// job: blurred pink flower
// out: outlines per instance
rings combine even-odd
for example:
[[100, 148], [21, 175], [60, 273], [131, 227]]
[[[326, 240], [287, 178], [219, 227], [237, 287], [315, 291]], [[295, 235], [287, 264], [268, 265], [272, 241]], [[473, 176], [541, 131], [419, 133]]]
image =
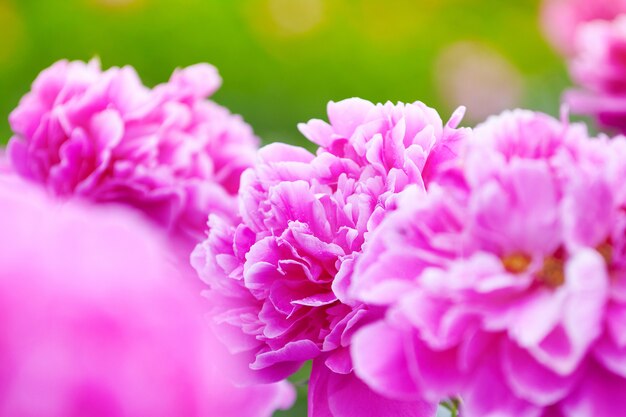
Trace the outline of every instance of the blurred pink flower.
[[202, 238], [209, 213], [231, 214], [236, 208], [235, 198], [241, 172], [252, 164], [258, 143], [249, 126], [238, 116], [230, 114], [228, 110], [206, 99], [219, 88], [221, 80], [215, 68], [207, 64], [199, 64], [174, 72], [169, 82], [150, 89], [144, 87], [132, 67], [100, 69], [99, 62], [94, 60], [88, 63], [60, 61], [41, 73], [34, 83], [31, 92], [26, 95], [10, 116], [10, 123], [15, 135], [9, 142], [8, 153], [15, 170], [24, 177], [42, 184], [60, 196], [77, 195], [98, 202], [118, 202], [138, 208], [174, 234], [195, 243]]
[[541, 24], [544, 32], [548, 39], [557, 50], [566, 55], [570, 55], [574, 53], [577, 34], [581, 25], [594, 20], [612, 20], [618, 15], [622, 13], [626, 13], [626, 0], [543, 0], [541, 12]]
[[626, 133], [626, 15], [622, 15], [612, 22], [598, 21], [586, 24], [580, 30], [576, 54], [572, 59], [570, 65], [570, 71], [572, 78], [584, 89], [580, 90], [572, 90], [566, 93], [565, 100], [575, 112], [594, 116], [599, 124], [603, 127], [617, 130], [622, 133]]
[[[282, 144], [271, 144], [260, 150], [256, 167], [243, 173], [240, 194], [241, 224], [232, 226], [216, 217], [211, 217], [209, 238], [198, 246], [192, 257], [192, 263], [209, 286], [208, 296], [216, 313], [216, 324], [231, 349], [247, 358], [256, 377], [266, 381], [280, 380], [298, 369], [304, 361], [316, 358], [314, 369], [348, 376], [352, 369], [348, 350], [352, 333], [375, 313], [346, 296], [346, 290], [350, 282], [353, 261], [359, 254], [369, 231], [374, 230], [387, 213], [395, 208], [397, 193], [412, 183], [423, 189], [455, 157], [458, 144], [469, 132], [456, 128], [462, 114], [457, 112], [446, 126], [435, 111], [419, 102], [411, 104], [374, 104], [357, 98], [328, 104], [329, 123], [313, 120], [299, 127], [304, 135], [320, 147], [316, 156], [304, 149]], [[315, 380], [328, 381], [327, 376], [314, 377], [310, 390], [317, 393], [318, 404], [332, 399], [323, 397], [329, 392], [315, 387]], [[388, 400], [387, 407], [403, 407], [410, 416], [424, 415], [414, 403], [392, 405]], [[333, 401], [353, 402], [354, 398], [342, 397]], [[337, 410], [349, 410], [337, 408], [335, 417], [351, 415]], [[242, 332], [247, 338], [244, 343], [239, 339]], [[349, 381], [358, 382], [354, 377], [346, 377]]]
[[105, 209], [49, 200], [44, 194], [15, 177], [0, 176], [0, 226], [3, 236], [0, 240], [0, 394], [0, 416], [56, 417], [101, 416], [270, 417], [275, 409], [288, 407], [293, 403], [294, 393], [286, 383], [236, 389], [226, 378], [237, 373], [238, 364], [216, 341], [205, 323], [202, 298], [182, 280], [177, 279], [162, 237], [126, 208]]
[[584, 126], [565, 124], [540, 113], [515, 111], [493, 118], [474, 130], [474, 136], [461, 153], [457, 169], [448, 170], [449, 178], [431, 186], [428, 195], [407, 189], [397, 211], [388, 216], [372, 236], [356, 266], [350, 294], [365, 302], [387, 308], [384, 318], [357, 331], [353, 339], [352, 352], [356, 374], [377, 391], [392, 398], [413, 399], [423, 397], [432, 401], [460, 394], [463, 417], [547, 417], [612, 416], [616, 410], [626, 409], [626, 343], [624, 321], [626, 309], [626, 189], [623, 180], [626, 169], [626, 139], [589, 141]]

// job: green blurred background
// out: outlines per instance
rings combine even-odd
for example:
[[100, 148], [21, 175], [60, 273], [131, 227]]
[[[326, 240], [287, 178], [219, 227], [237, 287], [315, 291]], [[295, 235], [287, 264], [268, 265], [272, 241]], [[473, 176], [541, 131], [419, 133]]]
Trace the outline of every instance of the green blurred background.
[[[468, 106], [467, 126], [505, 108], [523, 106], [558, 114], [559, 96], [568, 83], [563, 63], [542, 38], [538, 25], [538, 0], [138, 0], [0, 0], [0, 143], [5, 143], [11, 135], [6, 117], [41, 69], [62, 58], [87, 60], [97, 55], [105, 66], [134, 65], [148, 86], [165, 81], [175, 68], [201, 62], [210, 62], [219, 68], [225, 83], [214, 99], [244, 117], [266, 143], [275, 140], [305, 144], [296, 127], [296, 123], [324, 116], [327, 101], [357, 96], [376, 101], [423, 101], [441, 111], [445, 119], [460, 102]], [[305, 416], [306, 405], [301, 400], [295, 410], [281, 416]]]
[[265, 142], [278, 140], [303, 143], [295, 124], [315, 117], [323, 117], [327, 101], [357, 96], [376, 101], [422, 101], [442, 111], [445, 118], [460, 101], [470, 108], [465, 124], [472, 124], [488, 114], [506, 107], [525, 106], [557, 113], [559, 92], [568, 84], [563, 65], [543, 39], [537, 25], [538, 0], [131, 0], [0, 0], [0, 115], [0, 142], [6, 142], [10, 134], [6, 117], [41, 69], [62, 58], [87, 60], [97, 55], [105, 66], [134, 65], [147, 85], [165, 82], [174, 68], [200, 62], [211, 62], [219, 68], [225, 83], [214, 99], [246, 117]]

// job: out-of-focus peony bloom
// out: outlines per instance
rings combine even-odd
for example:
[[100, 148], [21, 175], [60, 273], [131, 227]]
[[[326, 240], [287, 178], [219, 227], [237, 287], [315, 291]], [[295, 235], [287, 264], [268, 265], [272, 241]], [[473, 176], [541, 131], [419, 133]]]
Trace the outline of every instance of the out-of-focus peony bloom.
[[174, 235], [188, 241], [190, 247], [202, 238], [208, 214], [213, 212], [227, 217], [236, 210], [236, 196], [241, 172], [253, 162], [258, 142], [249, 126], [238, 116], [230, 114], [228, 110], [207, 99], [222, 82], [214, 67], [203, 63], [174, 72], [169, 82], [150, 89], [144, 87], [132, 67], [116, 68], [101, 71], [99, 62], [94, 60], [88, 63], [60, 61], [41, 73], [28, 93], [9, 117], [15, 135], [8, 144], [9, 157], [16, 171], [28, 179], [41, 183], [60, 196], [76, 195], [98, 202], [118, 202], [138, 208]]
[[[226, 344], [234, 351], [248, 358], [256, 378], [272, 381], [279, 380], [295, 371], [307, 360], [314, 359], [311, 391], [317, 400], [310, 402], [310, 414], [316, 416], [345, 416], [355, 399], [350, 395], [339, 395], [340, 390], [316, 387], [316, 381], [322, 381], [330, 387], [346, 386], [346, 394], [364, 390], [359, 380], [350, 375], [352, 368], [348, 350], [352, 333], [376, 314], [346, 295], [346, 291], [351, 279], [353, 263], [368, 235], [396, 205], [396, 194], [412, 183], [423, 190], [455, 156], [458, 143], [468, 134], [468, 130], [456, 128], [462, 114], [458, 111], [445, 126], [436, 111], [419, 102], [411, 104], [375, 104], [359, 99], [350, 99], [328, 105], [330, 123], [314, 120], [299, 127], [305, 136], [320, 147], [316, 156], [301, 148], [280, 144], [269, 145], [260, 150], [257, 166], [243, 173], [240, 194], [241, 224], [232, 226], [215, 217], [211, 217], [209, 238], [198, 246], [192, 257], [192, 263], [210, 288], [208, 295], [215, 310], [219, 335], [234, 335], [238, 340], [226, 340]], [[435, 410], [430, 406], [389, 402], [375, 396], [381, 404], [371, 407], [403, 408], [406, 416], [423, 416], [423, 409]], [[238, 341], [242, 332], [247, 338], [245, 344]], [[328, 409], [319, 405], [328, 401]]]
[[544, 32], [548, 39], [557, 50], [566, 55], [572, 55], [575, 51], [576, 37], [581, 25], [591, 21], [598, 20], [610, 21], [620, 14], [626, 13], [626, 0], [543, 0], [541, 14], [541, 24]]
[[105, 209], [54, 201], [14, 176], [0, 176], [0, 227], [3, 235], [0, 245], [0, 416], [57, 417], [105, 417], [183, 416], [224, 417], [270, 417], [275, 409], [288, 407], [295, 400], [291, 388], [285, 383], [237, 389], [226, 379], [238, 366], [207, 329], [201, 298], [180, 279], [168, 258], [169, 253], [162, 237], [128, 208]]
[[428, 195], [408, 189], [401, 198], [398, 210], [388, 216], [369, 241], [357, 263], [350, 294], [363, 301], [387, 309], [384, 318], [360, 329], [353, 338], [352, 355], [356, 373], [373, 389], [392, 398], [424, 397], [431, 400], [460, 395], [463, 417], [577, 417], [584, 416], [607, 417], [626, 407], [626, 319], [626, 190], [623, 179], [626, 172], [626, 139], [589, 141], [584, 126], [564, 124], [543, 114], [516, 110], [492, 119], [475, 129], [473, 138], [461, 152], [457, 168], [448, 170], [449, 177], [431, 185]]
[[594, 116], [601, 127], [613, 129], [626, 134], [626, 14], [611, 22], [598, 21], [589, 23], [580, 29], [577, 52], [570, 64], [570, 72], [572, 77], [583, 89], [566, 92], [565, 100], [575, 112]]

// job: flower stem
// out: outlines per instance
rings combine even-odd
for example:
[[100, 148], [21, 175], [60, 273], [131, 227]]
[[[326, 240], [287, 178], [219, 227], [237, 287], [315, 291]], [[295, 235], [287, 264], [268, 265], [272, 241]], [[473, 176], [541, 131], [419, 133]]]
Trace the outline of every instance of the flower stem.
[[458, 398], [453, 398], [453, 399], [443, 402], [441, 405], [445, 408], [451, 413], [451, 417], [459, 417], [459, 413], [460, 401]]

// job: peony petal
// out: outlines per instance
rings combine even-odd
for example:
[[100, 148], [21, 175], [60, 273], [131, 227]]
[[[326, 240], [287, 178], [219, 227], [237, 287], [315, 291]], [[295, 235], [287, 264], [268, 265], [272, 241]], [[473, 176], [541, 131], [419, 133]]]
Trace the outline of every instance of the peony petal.
[[314, 360], [309, 387], [309, 409], [308, 416], [313, 417], [351, 417], [355, 416], [364, 417], [392, 416], [405, 417], [435, 417], [437, 405], [423, 401], [401, 401], [387, 399], [372, 391], [352, 373], [346, 375], [334, 373], [327, 368], [322, 361]]
[[562, 376], [556, 374], [533, 359], [531, 355], [523, 349], [509, 341], [502, 341], [502, 371], [512, 391], [519, 397], [537, 405], [546, 406], [556, 403], [568, 395], [580, 378], [580, 374], [576, 373], [574, 375]]

